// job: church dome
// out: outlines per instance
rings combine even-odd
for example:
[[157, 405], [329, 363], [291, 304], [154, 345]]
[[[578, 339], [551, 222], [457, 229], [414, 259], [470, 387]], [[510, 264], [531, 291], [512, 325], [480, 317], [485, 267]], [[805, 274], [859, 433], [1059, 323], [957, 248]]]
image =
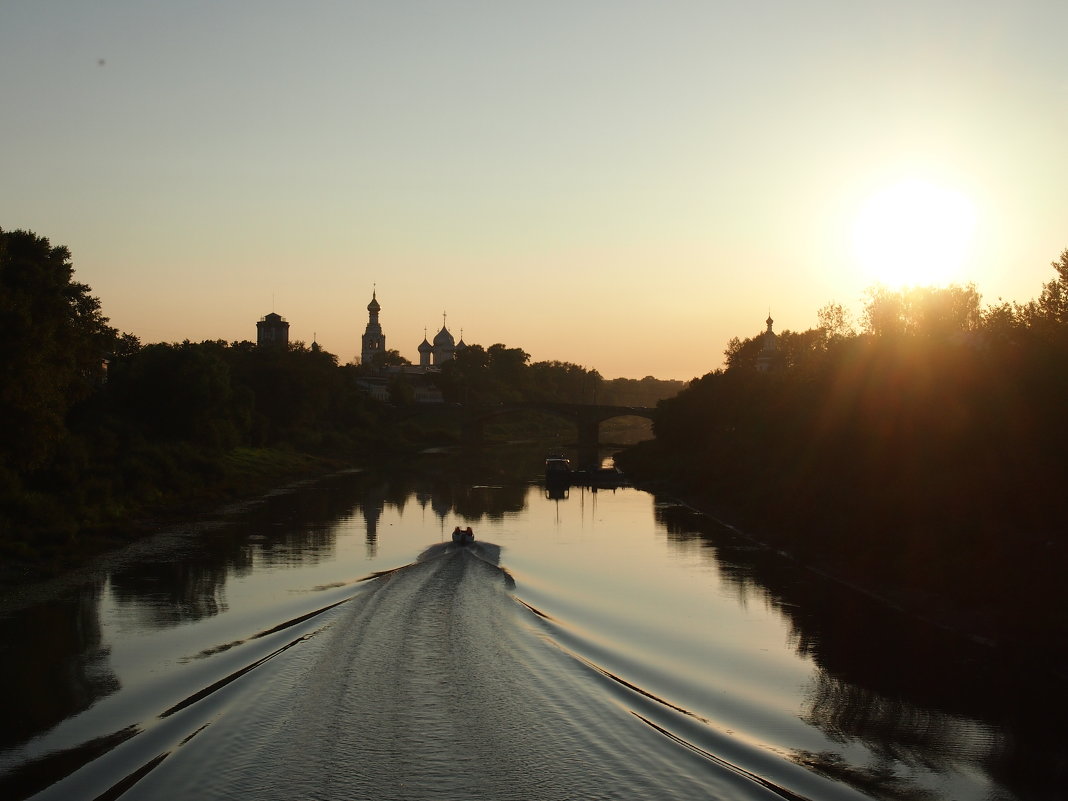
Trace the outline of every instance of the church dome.
[[421, 343], [418, 347], [418, 353], [428, 353], [432, 351], [432, 347], [425, 337]]
[[434, 346], [444, 346], [453, 347], [455, 346], [455, 342], [454, 338], [444, 325], [443, 327], [434, 338], [433, 342]]
[[373, 294], [372, 299], [368, 305], [366, 309], [370, 312], [376, 312], [380, 311], [381, 307], [376, 298], [376, 290]]

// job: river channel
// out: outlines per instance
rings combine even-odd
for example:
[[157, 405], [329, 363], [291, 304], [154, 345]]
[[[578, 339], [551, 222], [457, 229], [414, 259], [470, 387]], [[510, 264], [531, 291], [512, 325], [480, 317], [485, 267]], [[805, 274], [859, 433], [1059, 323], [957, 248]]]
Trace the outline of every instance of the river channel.
[[[742, 799], [943, 799], [996, 801], [1066, 798], [1065, 692], [1057, 675], [905, 616], [825, 579], [675, 501], [632, 488], [546, 492], [538, 457], [514, 451], [478, 462], [434, 455], [392, 471], [355, 471], [289, 488], [238, 509], [164, 532], [62, 579], [7, 591], [0, 598], [0, 797], [7, 799]], [[454, 525], [473, 527], [475, 545], [457, 549], [449, 540]]]

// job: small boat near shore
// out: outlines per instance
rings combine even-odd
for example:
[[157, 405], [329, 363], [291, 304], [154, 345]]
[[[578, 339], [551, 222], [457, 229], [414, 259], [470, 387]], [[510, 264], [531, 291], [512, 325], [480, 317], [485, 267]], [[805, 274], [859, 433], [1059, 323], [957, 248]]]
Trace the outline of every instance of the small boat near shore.
[[547, 483], [570, 483], [572, 477], [574, 472], [568, 459], [562, 455], [551, 455], [545, 459], [545, 479]]
[[545, 481], [548, 486], [587, 486], [593, 488], [615, 488], [626, 485], [626, 479], [622, 471], [615, 467], [573, 468], [569, 460], [561, 455], [550, 455], [545, 462]]

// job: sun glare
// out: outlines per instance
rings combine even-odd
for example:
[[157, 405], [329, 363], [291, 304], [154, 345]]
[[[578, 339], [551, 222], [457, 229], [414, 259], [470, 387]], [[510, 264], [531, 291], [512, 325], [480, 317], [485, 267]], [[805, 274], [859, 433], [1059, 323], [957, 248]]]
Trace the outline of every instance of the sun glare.
[[899, 182], [873, 195], [861, 207], [854, 222], [853, 233], [854, 255], [871, 280], [892, 287], [931, 285], [939, 286], [961, 280], [969, 257], [976, 226], [976, 211], [971, 201], [963, 194], [925, 181], [912, 179]]

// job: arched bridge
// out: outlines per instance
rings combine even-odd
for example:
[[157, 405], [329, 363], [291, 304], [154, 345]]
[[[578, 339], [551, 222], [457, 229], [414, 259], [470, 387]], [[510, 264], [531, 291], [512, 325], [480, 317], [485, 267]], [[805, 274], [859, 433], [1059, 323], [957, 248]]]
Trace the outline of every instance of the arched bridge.
[[437, 414], [449, 414], [460, 423], [461, 437], [464, 444], [476, 446], [483, 443], [485, 426], [494, 419], [524, 411], [535, 411], [554, 415], [574, 423], [577, 430], [579, 450], [596, 449], [599, 441], [599, 430], [601, 423], [613, 418], [627, 416], [637, 416], [655, 420], [656, 409], [647, 407], [545, 402], [510, 402], [491, 405], [463, 405], [459, 406], [423, 405], [409, 407], [399, 414], [401, 418]]
[[607, 420], [624, 416], [637, 416], [655, 420], [656, 408], [568, 403], [536, 402], [512, 402], [489, 406], [464, 407], [468, 410], [462, 429], [463, 441], [467, 444], [477, 445], [484, 441], [484, 425], [495, 418], [526, 410], [552, 414], [575, 423], [577, 429], [579, 450], [598, 446], [600, 425]]

